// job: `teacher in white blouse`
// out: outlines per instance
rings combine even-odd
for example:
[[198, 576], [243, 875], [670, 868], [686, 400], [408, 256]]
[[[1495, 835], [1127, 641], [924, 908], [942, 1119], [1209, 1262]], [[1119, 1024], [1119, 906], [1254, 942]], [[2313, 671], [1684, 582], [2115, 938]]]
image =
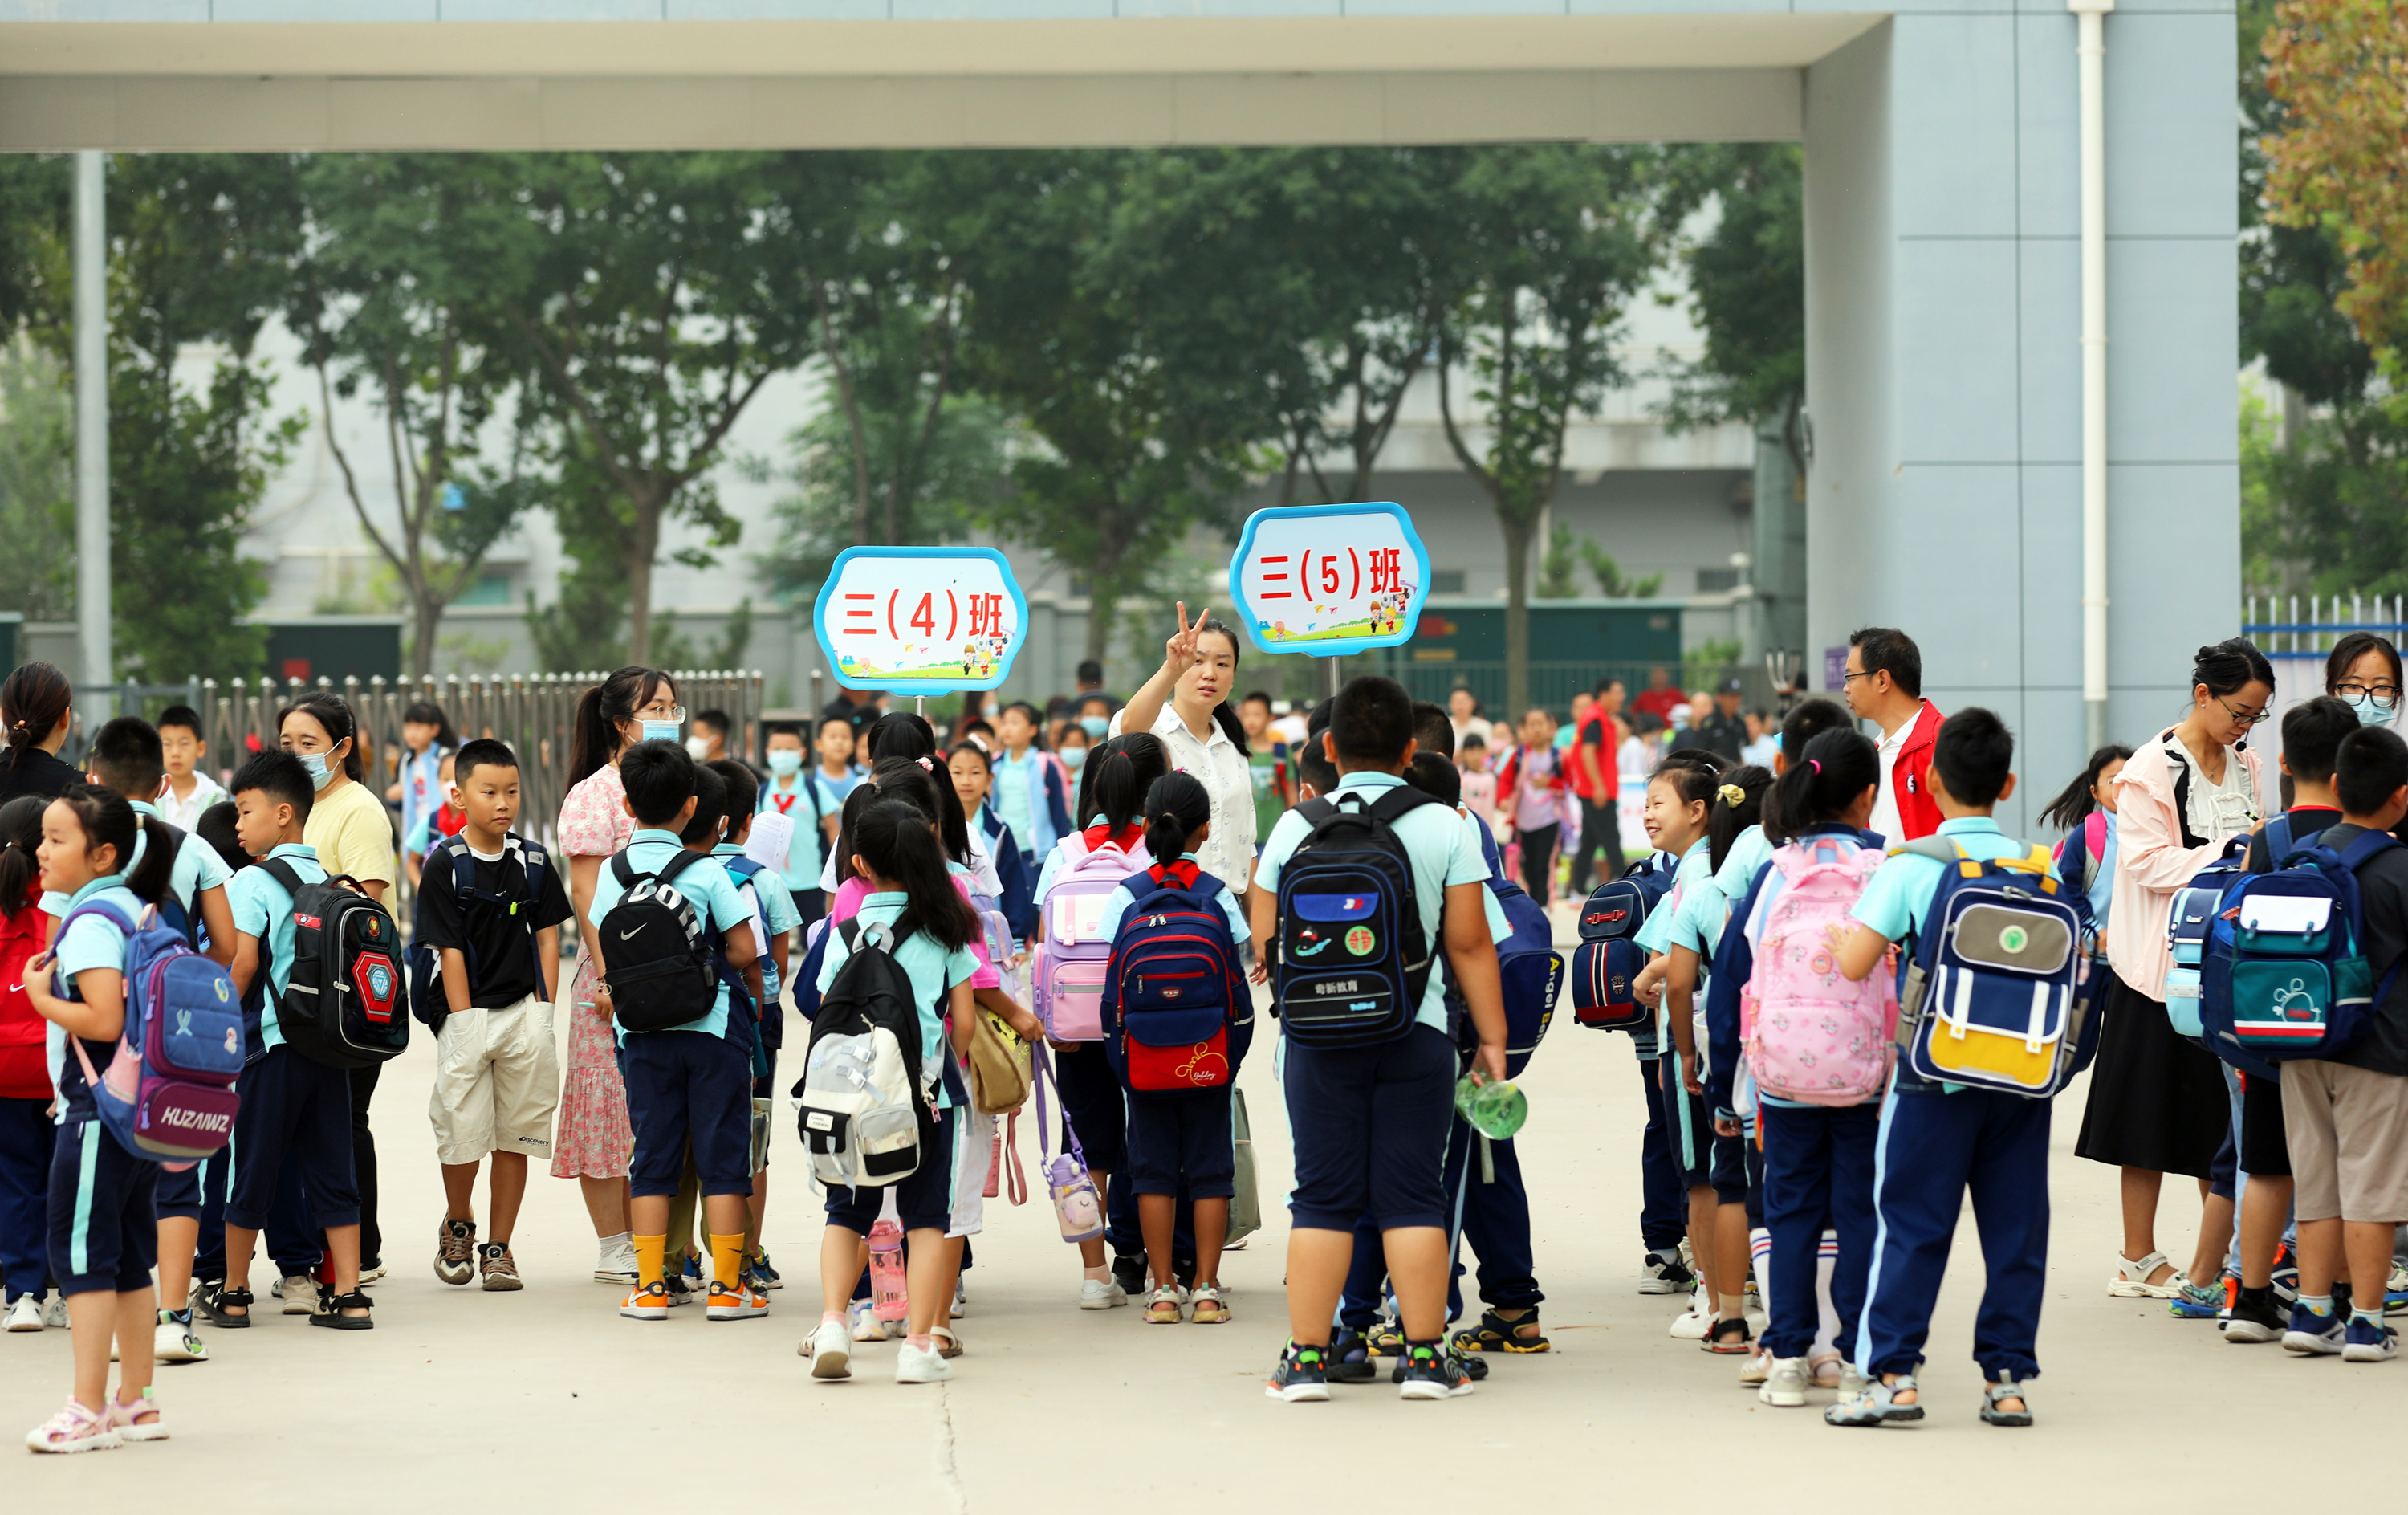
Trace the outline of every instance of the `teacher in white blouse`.
[[1242, 901], [1252, 875], [1256, 840], [1254, 797], [1244, 731], [1230, 697], [1240, 656], [1237, 633], [1224, 622], [1201, 616], [1191, 626], [1182, 602], [1178, 603], [1179, 630], [1167, 641], [1163, 665], [1111, 719], [1110, 735], [1148, 730], [1165, 743], [1170, 768], [1190, 772], [1205, 786], [1211, 802], [1211, 831], [1200, 856], [1201, 864]]

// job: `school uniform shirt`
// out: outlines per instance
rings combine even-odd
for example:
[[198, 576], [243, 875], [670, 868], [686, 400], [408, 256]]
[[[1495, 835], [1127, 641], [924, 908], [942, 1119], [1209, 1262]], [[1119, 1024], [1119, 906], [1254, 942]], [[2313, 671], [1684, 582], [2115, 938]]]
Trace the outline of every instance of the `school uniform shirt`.
[[[1757, 827], [1735, 842], [1724, 871], [1716, 873], [1716, 891], [1729, 891], [1736, 902], [1714, 949], [1705, 998], [1709, 1054], [1704, 1082], [1709, 1102], [1716, 1111], [1727, 1114], [1733, 1111], [1733, 1088], [1741, 1059], [1741, 1002], [1771, 906], [1785, 885], [1781, 873], [1770, 865], [1773, 848]], [[1883, 847], [1883, 839], [1874, 832], [1835, 825], [1806, 827], [1800, 838], [1836, 840], [1845, 852]], [[1743, 875], [1729, 866], [1741, 860], [1741, 844], [1751, 834], [1759, 840], [1761, 849], [1751, 849], [1756, 859]], [[1802, 1103], [1769, 1095], [1757, 1090], [1758, 1103], [1784, 1107], [1805, 1107]]]
[[[400, 766], [400, 831], [405, 838], [416, 837], [420, 824], [445, 802], [439, 771], [444, 749], [432, 741], [424, 751], [407, 754]], [[423, 855], [427, 848], [414, 844], [412, 849]]]
[[[752, 911], [723, 867], [707, 856], [685, 867], [672, 886], [693, 904], [698, 916], [722, 937], [752, 922]], [[643, 827], [636, 830], [624, 853], [637, 876], [657, 873], [684, 849], [675, 832]], [[613, 865], [608, 861], [599, 869], [587, 919], [599, 932], [603, 919], [625, 892]], [[724, 977], [717, 984], [712, 1008], [705, 1015], [665, 1030], [699, 1032], [715, 1036], [726, 1035], [729, 992]], [[614, 1020], [614, 1031], [621, 1046], [631, 1033]]]
[[[233, 874], [214, 847], [196, 836], [187, 833], [179, 840], [177, 856], [170, 875], [170, 889], [189, 918], [194, 916], [194, 902], [201, 891], [224, 886]], [[135, 801], [128, 803], [139, 815], [166, 820], [153, 802]]]
[[[53, 993], [72, 999], [75, 975], [93, 969], [123, 970], [125, 936], [112, 922], [93, 916], [62, 931], [54, 944]], [[61, 1098], [56, 1124], [64, 1124], [69, 1114], [89, 1115], [93, 1108], [81, 1064], [68, 1048], [64, 1031], [54, 1022], [49, 1023], [51, 1080]], [[125, 887], [122, 873], [93, 879], [62, 902], [61, 920], [73, 909], [90, 903], [108, 903], [136, 921], [145, 903]], [[114, 1038], [103, 1040], [83, 1039], [84, 1050], [97, 1071], [105, 1069], [115, 1055]]]
[[[1250, 928], [1236, 896], [1224, 886], [1212, 891], [1229, 923], [1233, 944], [1241, 945], [1250, 939]], [[1123, 883], [1105, 898], [1103, 919], [1111, 923], [1109, 935], [1116, 937], [1125, 915], [1135, 905], [1136, 898], [1128, 884]], [[1180, 861], [1200, 865], [1201, 858], [1195, 851], [1182, 854]]]
[[230, 798], [223, 786], [207, 773], [196, 770], [192, 795], [187, 799], [178, 799], [171, 784], [158, 799], [161, 815], [167, 823], [186, 831], [194, 830], [201, 815], [213, 805]]
[[1667, 953], [1673, 944], [1672, 931], [1681, 906], [1692, 890], [1709, 885], [1713, 876], [1710, 840], [1701, 836], [1681, 857], [1671, 887], [1633, 938], [1635, 944], [1651, 954]]
[[[260, 1024], [262, 1048], [271, 1048], [283, 1043], [277, 1009], [286, 991], [294, 958], [295, 930], [291, 896], [265, 868], [253, 866], [236, 873], [225, 886], [235, 931], [259, 940], [262, 970], [268, 974], [269, 992], [263, 1002]], [[303, 844], [280, 844], [263, 860], [285, 860], [304, 883], [319, 882], [329, 876], [312, 847]]]
[[994, 798], [1002, 818], [1021, 843], [1024, 851], [1032, 857], [1048, 853], [1057, 841], [1073, 829], [1060, 763], [1033, 746], [1016, 758], [1007, 750], [995, 756], [993, 762], [996, 788]]
[[[1393, 828], [1412, 863], [1415, 904], [1428, 946], [1435, 956], [1443, 957], [1441, 928], [1445, 889], [1459, 884], [1482, 884], [1491, 875], [1468, 819], [1452, 807], [1438, 803], [1418, 808], [1399, 817]], [[1261, 887], [1276, 891], [1283, 867], [1312, 829], [1298, 811], [1285, 814], [1264, 844], [1255, 873]], [[1405, 782], [1398, 776], [1375, 771], [1347, 773], [1329, 798], [1354, 792], [1370, 803]], [[1447, 1028], [1442, 973], [1432, 972], [1415, 1019], [1443, 1033]]]
[[[1207, 735], [1200, 740], [1190, 731], [1170, 702], [1165, 700], [1150, 730], [1165, 743], [1170, 769], [1188, 772], [1201, 782], [1209, 794], [1211, 830], [1202, 854], [1205, 866], [1242, 898], [1253, 875], [1257, 838], [1251, 770], [1246, 749], [1231, 740], [1217, 718], [1207, 718]], [[1113, 714], [1108, 734], [1123, 734], [1124, 714]]]
[[[503, 1009], [543, 992], [534, 943], [537, 932], [570, 920], [573, 915], [557, 866], [544, 867], [535, 899], [513, 911], [485, 900], [465, 900], [459, 895], [455, 869], [447, 864], [425, 869], [418, 893], [417, 940], [433, 947], [460, 949], [466, 958], [471, 1008]], [[524, 863], [507, 850], [489, 855], [469, 848], [474, 887], [513, 901], [525, 900], [529, 892]]]
[[[797, 772], [791, 786], [786, 786], [774, 774], [758, 788], [755, 815], [775, 814], [790, 819], [794, 827], [786, 855], [777, 871], [789, 891], [808, 891], [820, 887], [819, 874], [828, 844], [819, 820], [841, 809], [841, 796], [832, 807], [824, 802], [818, 782], [819, 775], [815, 769]], [[849, 793], [852, 784], [849, 778], [844, 786]]]
[[[771, 955], [771, 944], [801, 924], [788, 890], [778, 887], [748, 887], [738, 882], [738, 893], [755, 898], [753, 920], [759, 963], [768, 1006], [778, 1004], [782, 985]], [[742, 846], [724, 841], [713, 849], [714, 858], [742, 858], [745, 854]], [[764, 869], [754, 879], [754, 885], [779, 876], [774, 870]]]
[[[948, 949], [927, 933], [915, 931], [895, 946], [893, 955], [911, 984], [923, 1035], [922, 1062], [924, 1082], [934, 1083], [936, 1108], [946, 1108], [952, 1104], [944, 1080], [937, 1076], [952, 1051], [946, 1046], [943, 1018], [952, 987], [973, 979], [979, 964], [968, 947]], [[909, 905], [909, 897], [901, 891], [878, 891], [865, 898], [855, 920], [862, 926], [893, 924]], [[842, 931], [830, 929], [816, 986], [824, 996], [852, 951]]]
[[[2401, 960], [2408, 948], [2408, 848], [2394, 845], [2375, 854], [2356, 870], [2366, 937], [2362, 949], [2379, 988], [2389, 977], [2388, 990], [2370, 1008], [2364, 1032], [2347, 1051], [2329, 1060], [2381, 1074], [2408, 1077], [2408, 970]], [[2364, 829], [2343, 821], [2327, 829], [2319, 844], [2344, 852], [2363, 834]]]
[[305, 841], [332, 875], [348, 875], [362, 884], [383, 883], [390, 891], [396, 875], [392, 821], [384, 806], [366, 785], [353, 780], [332, 791], [321, 791], [304, 825]]

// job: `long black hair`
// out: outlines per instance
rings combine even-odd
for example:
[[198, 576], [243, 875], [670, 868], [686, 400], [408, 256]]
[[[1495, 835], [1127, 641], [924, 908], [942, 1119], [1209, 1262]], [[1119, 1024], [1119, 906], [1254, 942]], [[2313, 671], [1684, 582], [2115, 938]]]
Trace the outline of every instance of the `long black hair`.
[[42, 817], [50, 801], [40, 795], [21, 795], [0, 805], [0, 915], [13, 920], [20, 912], [36, 902], [39, 865], [36, 851], [42, 837]]
[[[151, 904], [161, 904], [167, 897], [177, 848], [177, 834], [163, 822], [138, 814], [118, 792], [99, 785], [88, 784], [73, 787], [51, 802], [69, 805], [86, 839], [87, 856], [103, 844], [116, 847], [116, 869], [124, 875], [124, 886], [138, 898]], [[143, 840], [143, 851], [138, 862], [134, 857], [137, 836]]]
[[72, 699], [72, 686], [65, 674], [51, 663], [37, 661], [20, 665], [0, 683], [0, 722], [5, 722], [8, 768], [13, 771], [28, 752], [40, 748], [68, 712]]
[[939, 782], [931, 759], [889, 757], [879, 759], [872, 767], [869, 782], [883, 798], [901, 799], [922, 809], [939, 827], [944, 851], [954, 861], [968, 866], [970, 857], [968, 825], [958, 796], [949, 781]]
[[610, 762], [623, 744], [618, 723], [634, 718], [635, 713], [650, 703], [665, 685], [675, 697], [675, 682], [666, 671], [630, 665], [615, 671], [581, 696], [573, 719], [571, 761], [567, 783], [573, 786]]
[[308, 715], [323, 729], [331, 746], [349, 742], [351, 745], [341, 766], [347, 777], [354, 782], [364, 782], [366, 772], [356, 717], [346, 700], [328, 690], [316, 690], [303, 696], [279, 712], [276, 722], [280, 737], [288, 718], [297, 714]]
[[926, 818], [914, 804], [882, 799], [862, 810], [853, 826], [854, 854], [880, 878], [899, 886], [909, 902], [895, 925], [896, 936], [920, 930], [950, 950], [966, 948], [979, 932], [979, 923], [950, 875], [946, 860]]
[[[1213, 720], [1241, 753], [1247, 750], [1248, 740], [1234, 702], [1226, 694], [1211, 713]], [[1193, 629], [1197, 637], [1207, 633], [1222, 634], [1228, 642], [1231, 649], [1231, 687], [1235, 686], [1234, 675], [1241, 656], [1242, 642], [1237, 632], [1217, 617], [1196, 624]]]
[[2101, 772], [2110, 763], [2130, 759], [2134, 749], [2121, 744], [2110, 743], [2099, 747], [2091, 753], [2083, 770], [2040, 815], [2043, 823], [2068, 831], [2082, 824], [2093, 811], [2099, 808], [2094, 793]]
[[1788, 755], [1784, 771], [1774, 783], [1763, 813], [1767, 840], [1784, 844], [1809, 827], [1839, 820], [1869, 787], [1877, 786], [1880, 780], [1879, 750], [1870, 739], [1852, 729], [1828, 729], [1813, 737], [1799, 752]]
[[1167, 772], [1150, 786], [1143, 807], [1147, 827], [1145, 841], [1148, 851], [1158, 864], [1178, 860], [1187, 850], [1188, 838], [1211, 820], [1210, 797], [1202, 783], [1185, 771]]
[[1725, 772], [1709, 805], [1710, 866], [1718, 871], [1740, 835], [1748, 828], [1758, 825], [1762, 819], [1766, 797], [1775, 781], [1771, 772], [1759, 766], [1742, 764]]
[[1137, 821], [1142, 814], [1144, 800], [1154, 782], [1168, 772], [1167, 752], [1159, 739], [1149, 733], [1122, 734], [1094, 746], [1081, 770], [1076, 823], [1083, 830], [1100, 816], [1115, 833]]
[[2338, 684], [2356, 661], [2369, 651], [2379, 652], [2386, 659], [2392, 683], [2397, 685], [2402, 683], [2402, 660], [2398, 647], [2385, 637], [2369, 631], [2354, 631], [2342, 636], [2336, 642], [2328, 658], [2324, 679], [2324, 691], [2332, 695]]
[[404, 711], [403, 721], [408, 724], [434, 725], [437, 729], [432, 743], [433, 748], [440, 750], [456, 749], [462, 743], [448, 715], [441, 706], [431, 700], [420, 700], [410, 703]]

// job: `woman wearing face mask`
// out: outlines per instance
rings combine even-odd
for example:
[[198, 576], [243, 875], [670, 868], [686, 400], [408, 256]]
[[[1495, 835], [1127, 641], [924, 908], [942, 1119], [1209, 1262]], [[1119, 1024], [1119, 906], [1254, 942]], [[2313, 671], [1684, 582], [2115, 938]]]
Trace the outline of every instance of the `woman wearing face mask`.
[[629, 844], [637, 826], [625, 810], [618, 763], [624, 751], [641, 740], [678, 741], [684, 717], [674, 683], [664, 671], [631, 666], [617, 671], [582, 696], [574, 720], [570, 786], [563, 801], [557, 824], [558, 848], [568, 857], [569, 885], [582, 947], [570, 993], [570, 1056], [556, 1115], [552, 1176], [579, 1179], [598, 1242], [595, 1280], [633, 1285], [638, 1279], [628, 1219], [628, 1177], [633, 1147], [632, 1128], [615, 1051], [609, 998], [597, 983], [600, 942], [586, 918], [603, 863]]
[[[345, 700], [329, 691], [309, 694], [279, 713], [280, 745], [299, 758], [317, 788], [303, 836], [331, 877], [350, 876], [371, 897], [389, 902], [397, 871], [391, 815], [366, 783], [356, 718]], [[351, 1070], [354, 1167], [359, 1189], [361, 1276], [364, 1283], [382, 1275], [381, 1239], [378, 1218], [377, 1158], [369, 1120], [370, 1104], [383, 1064]]]
[[1241, 901], [1251, 881], [1256, 840], [1256, 822], [1248, 743], [1244, 728], [1229, 697], [1240, 658], [1236, 634], [1226, 624], [1201, 616], [1191, 626], [1180, 602], [1178, 630], [1167, 641], [1165, 662], [1111, 721], [1110, 733], [1150, 731], [1166, 744], [1170, 768], [1189, 772], [1203, 784], [1211, 801], [1210, 833], [1199, 860]]
[[2328, 658], [2325, 673], [2325, 692], [2351, 706], [2362, 726], [2392, 725], [2400, 708], [2402, 685], [2402, 659], [2398, 648], [2388, 640], [2372, 632], [2354, 631], [2340, 638]]

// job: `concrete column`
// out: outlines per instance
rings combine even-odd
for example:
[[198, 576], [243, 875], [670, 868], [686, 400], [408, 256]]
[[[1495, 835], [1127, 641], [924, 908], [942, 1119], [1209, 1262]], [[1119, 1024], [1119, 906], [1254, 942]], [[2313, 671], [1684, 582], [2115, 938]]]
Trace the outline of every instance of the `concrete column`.
[[105, 153], [88, 151], [75, 153], [73, 209], [73, 285], [76, 502], [78, 567], [76, 600], [82, 667], [70, 675], [86, 685], [106, 685], [113, 681], [108, 460], [108, 337], [107, 264], [105, 221]]

